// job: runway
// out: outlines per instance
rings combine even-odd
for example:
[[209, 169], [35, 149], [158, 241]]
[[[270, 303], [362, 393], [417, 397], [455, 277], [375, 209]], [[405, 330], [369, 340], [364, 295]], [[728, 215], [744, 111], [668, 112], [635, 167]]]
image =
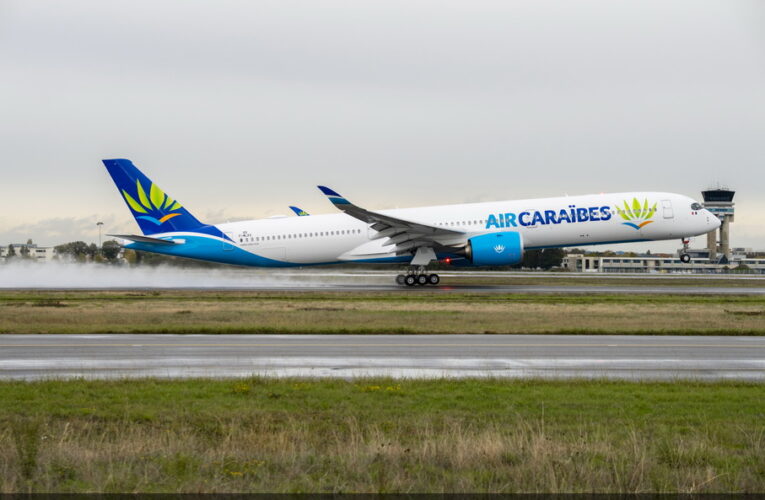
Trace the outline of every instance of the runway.
[[51, 262], [43, 266], [20, 264], [0, 266], [0, 290], [190, 290], [215, 291], [292, 292], [409, 292], [428, 291], [442, 293], [607, 294], [743, 295], [765, 295], [765, 275], [630, 274], [472, 271], [439, 271], [442, 286], [409, 288], [395, 285], [394, 277], [399, 270], [330, 269], [308, 268], [303, 269], [209, 268], [143, 267], [95, 266], [75, 263]]
[[[362, 284], [306, 284], [302, 285], [289, 285], [206, 287], [170, 287], [166, 289], [176, 290], [221, 291], [286, 292], [407, 292], [430, 291], [442, 293], [485, 293], [548, 294], [655, 294], [678, 295], [765, 295], [765, 287], [670, 286], [655, 285], [651, 286], [613, 286], [585, 285], [581, 286], [559, 285], [468, 285], [459, 284], [451, 285], [409, 287], [394, 285]], [[106, 289], [124, 291], [156, 289], [164, 289], [164, 287], [145, 288], [141, 287], [118, 287]]]
[[647, 379], [710, 379], [765, 380], [765, 337], [529, 335], [166, 335], [150, 334], [124, 335], [0, 335], [0, 379], [90, 378], [157, 377], [165, 378], [271, 376], [352, 377], [375, 376], [408, 377], [525, 377]]

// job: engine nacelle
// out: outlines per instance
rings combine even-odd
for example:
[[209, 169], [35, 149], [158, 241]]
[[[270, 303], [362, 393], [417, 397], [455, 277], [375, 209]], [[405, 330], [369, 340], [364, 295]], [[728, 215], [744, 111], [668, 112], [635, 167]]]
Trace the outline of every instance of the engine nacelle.
[[520, 233], [513, 231], [492, 233], [469, 238], [465, 251], [467, 259], [475, 266], [499, 266], [512, 265], [518, 263], [522, 260], [523, 250], [522, 238]]

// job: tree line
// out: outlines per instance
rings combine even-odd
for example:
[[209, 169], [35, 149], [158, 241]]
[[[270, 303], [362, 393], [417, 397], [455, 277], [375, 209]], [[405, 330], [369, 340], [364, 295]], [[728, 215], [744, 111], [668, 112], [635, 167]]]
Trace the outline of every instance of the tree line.
[[88, 244], [83, 241], [75, 241], [56, 246], [55, 251], [58, 256], [68, 256], [78, 262], [94, 261], [109, 262], [116, 262], [120, 253], [121, 247], [117, 241], [113, 240], [107, 240], [99, 247], [94, 243]]

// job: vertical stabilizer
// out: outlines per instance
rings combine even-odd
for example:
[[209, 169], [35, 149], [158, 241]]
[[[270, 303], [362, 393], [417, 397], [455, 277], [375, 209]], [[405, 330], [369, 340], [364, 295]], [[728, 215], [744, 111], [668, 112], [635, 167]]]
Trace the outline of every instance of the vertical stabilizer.
[[205, 226], [178, 202], [163, 191], [134, 166], [130, 160], [124, 159], [105, 159], [103, 162], [144, 235], [178, 231], [193, 231], [201, 229]]

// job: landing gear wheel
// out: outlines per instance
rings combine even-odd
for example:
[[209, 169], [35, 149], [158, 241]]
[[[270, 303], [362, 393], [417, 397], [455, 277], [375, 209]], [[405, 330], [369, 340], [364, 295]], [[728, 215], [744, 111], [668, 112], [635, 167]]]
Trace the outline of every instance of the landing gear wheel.
[[417, 276], [417, 284], [423, 286], [427, 285], [429, 281], [428, 276], [424, 274], [421, 274]]
[[431, 285], [438, 285], [440, 281], [440, 277], [436, 274], [432, 274], [428, 275], [428, 283]]
[[414, 286], [417, 282], [416, 277], [413, 275], [406, 275], [404, 279], [404, 284], [407, 286]]
[[682, 246], [682, 251], [681, 249], [679, 257], [682, 263], [689, 263], [691, 260], [691, 256], [687, 253], [690, 240], [689, 238], [681, 238]]
[[396, 276], [396, 283], [399, 285], [405, 285], [405, 276], [402, 274], [400, 274]]

